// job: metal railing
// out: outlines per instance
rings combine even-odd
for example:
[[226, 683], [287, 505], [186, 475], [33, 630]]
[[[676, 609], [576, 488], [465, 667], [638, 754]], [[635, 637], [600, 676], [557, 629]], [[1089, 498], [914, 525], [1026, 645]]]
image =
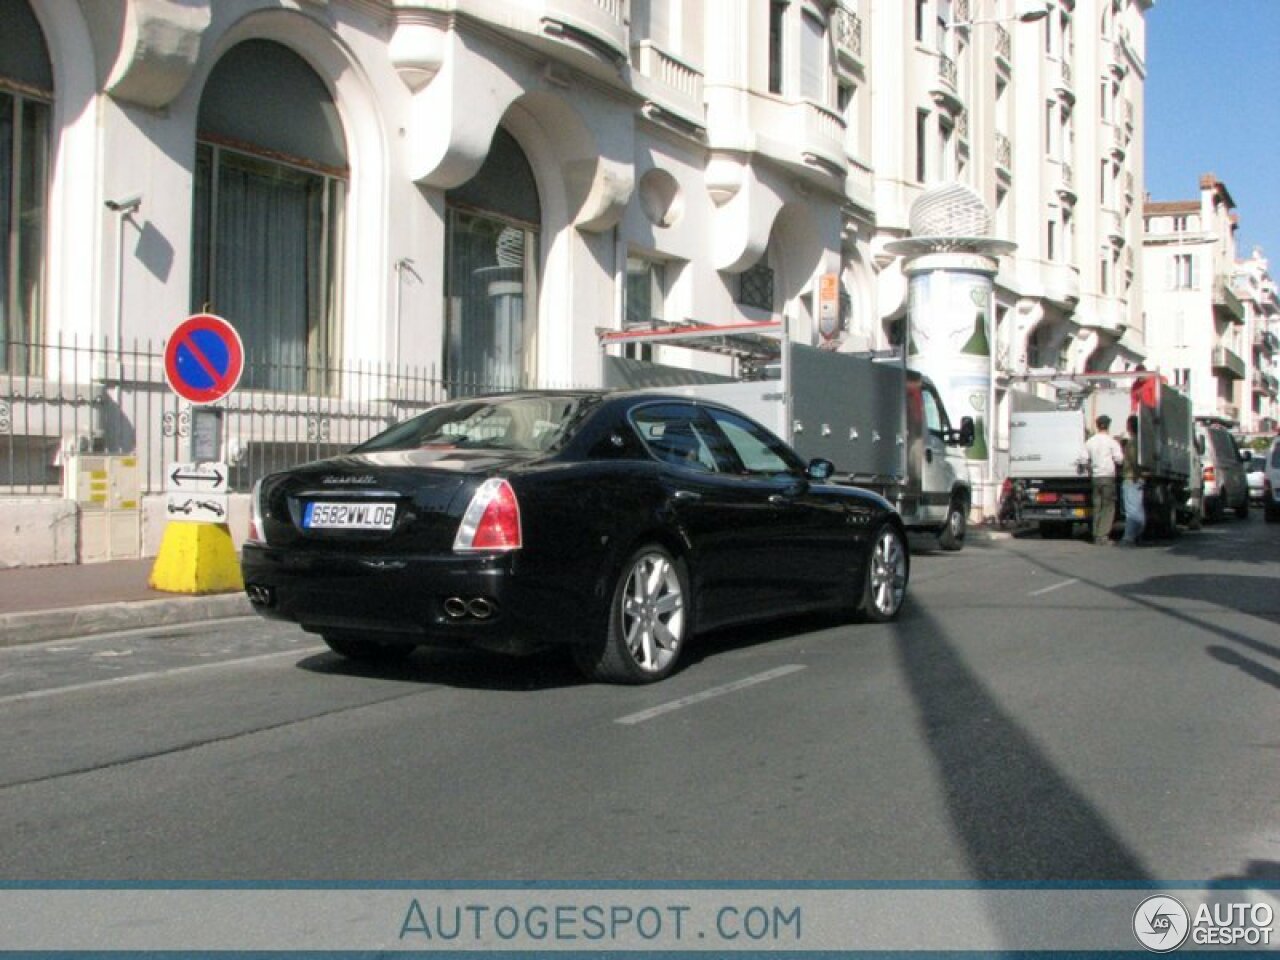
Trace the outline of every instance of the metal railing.
[[[164, 376], [164, 347], [149, 341], [125, 346], [74, 339], [56, 343], [7, 343], [0, 360], [0, 497], [62, 496], [64, 471], [77, 454], [128, 454], [137, 456], [142, 494], [164, 493], [166, 465], [192, 460], [192, 406], [171, 390]], [[246, 492], [261, 475], [290, 465], [338, 453], [365, 440], [394, 423], [446, 399], [529, 387], [528, 383], [486, 383], [476, 379], [445, 379], [433, 368], [396, 368], [376, 363], [300, 367], [248, 357], [241, 384], [308, 384], [303, 392], [241, 387], [208, 409], [219, 411], [221, 459], [230, 465], [230, 490]]]

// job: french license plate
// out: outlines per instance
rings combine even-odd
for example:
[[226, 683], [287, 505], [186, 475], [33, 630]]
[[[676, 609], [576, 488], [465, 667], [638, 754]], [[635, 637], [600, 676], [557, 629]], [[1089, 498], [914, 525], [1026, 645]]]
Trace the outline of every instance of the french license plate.
[[385, 503], [347, 503], [313, 502], [306, 505], [303, 518], [303, 528], [311, 529], [389, 530], [394, 525], [397, 505]]

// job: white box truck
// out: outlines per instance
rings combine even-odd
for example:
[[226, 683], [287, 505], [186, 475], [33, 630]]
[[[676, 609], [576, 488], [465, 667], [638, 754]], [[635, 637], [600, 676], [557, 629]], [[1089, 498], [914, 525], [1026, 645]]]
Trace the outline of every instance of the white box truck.
[[[1025, 391], [1010, 391], [1009, 475], [1020, 492], [1022, 521], [1037, 526], [1046, 537], [1068, 536], [1076, 523], [1091, 524], [1091, 479], [1080, 462], [1084, 444], [1099, 415], [1110, 416], [1112, 435], [1124, 443], [1138, 443], [1138, 461], [1145, 474], [1144, 499], [1148, 533], [1157, 536], [1172, 536], [1189, 503], [1191, 481], [1196, 469], [1191, 401], [1161, 379], [1156, 372], [1136, 371], [1129, 373], [1085, 374], [1056, 374], [1021, 379], [1049, 383], [1057, 395], [1052, 401]], [[1129, 436], [1126, 423], [1130, 415], [1138, 416], [1137, 436]], [[1122, 503], [1118, 503], [1118, 516], [1122, 517]]]

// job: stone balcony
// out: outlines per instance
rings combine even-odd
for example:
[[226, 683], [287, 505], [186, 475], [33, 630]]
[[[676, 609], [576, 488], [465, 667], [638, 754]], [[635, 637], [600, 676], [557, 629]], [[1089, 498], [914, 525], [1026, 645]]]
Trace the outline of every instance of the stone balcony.
[[1228, 376], [1237, 380], [1244, 380], [1246, 372], [1245, 363], [1241, 356], [1229, 347], [1224, 345], [1218, 345], [1213, 348], [1211, 356], [1211, 367], [1215, 373]]
[[702, 72], [647, 40], [632, 46], [633, 82], [636, 88], [646, 99], [645, 112], [654, 119], [692, 128], [705, 127], [705, 111]]

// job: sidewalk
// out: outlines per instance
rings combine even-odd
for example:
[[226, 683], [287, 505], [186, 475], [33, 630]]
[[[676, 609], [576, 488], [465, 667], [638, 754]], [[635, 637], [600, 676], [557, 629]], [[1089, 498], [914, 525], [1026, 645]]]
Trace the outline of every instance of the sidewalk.
[[185, 623], [251, 614], [251, 608], [243, 592], [198, 596], [167, 593], [151, 589], [147, 584], [156, 558], [98, 563], [0, 569], [0, 647], [146, 627]]

